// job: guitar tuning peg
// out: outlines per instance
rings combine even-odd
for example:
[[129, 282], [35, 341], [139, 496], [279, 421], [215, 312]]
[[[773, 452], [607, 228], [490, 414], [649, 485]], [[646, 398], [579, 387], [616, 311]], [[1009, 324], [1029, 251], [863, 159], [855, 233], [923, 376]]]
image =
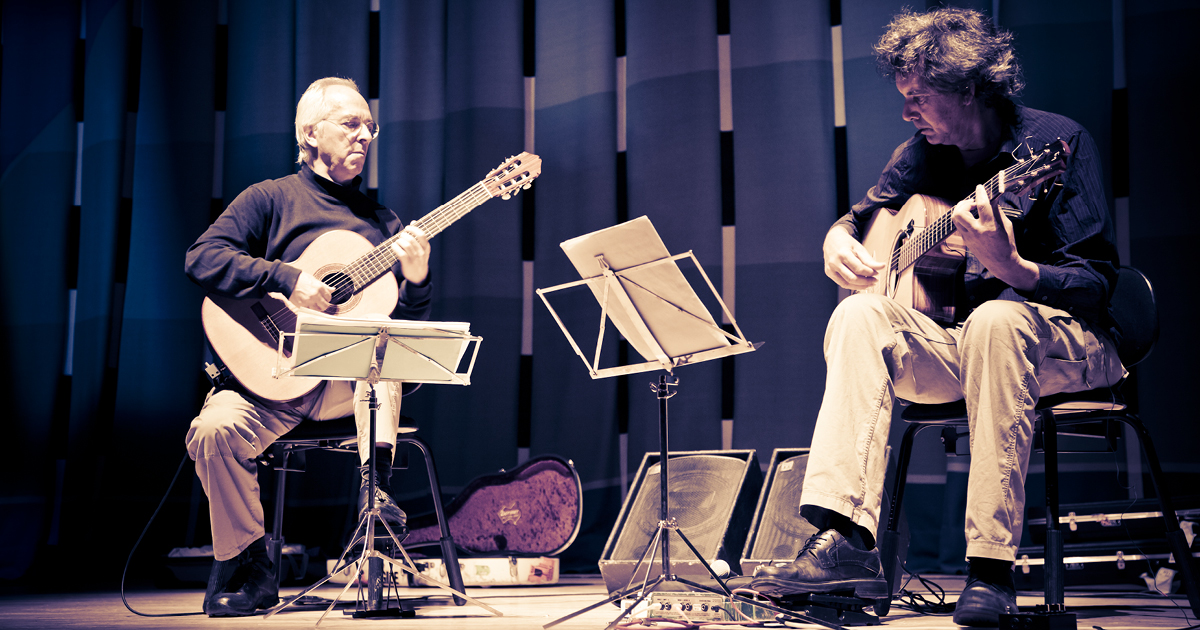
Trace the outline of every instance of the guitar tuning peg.
[[502, 200], [507, 200], [511, 199], [512, 195], [511, 193], [505, 192], [502, 196]]
[[522, 189], [526, 189], [527, 190], [531, 188], [531, 183], [525, 183], [522, 187]]

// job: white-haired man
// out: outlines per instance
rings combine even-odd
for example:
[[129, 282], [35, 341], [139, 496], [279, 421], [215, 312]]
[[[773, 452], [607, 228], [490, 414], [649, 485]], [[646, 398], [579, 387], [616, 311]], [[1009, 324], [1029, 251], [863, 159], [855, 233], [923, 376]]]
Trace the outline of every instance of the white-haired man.
[[[367, 152], [379, 129], [353, 80], [326, 77], [312, 83], [298, 102], [295, 124], [300, 172], [254, 185], [241, 193], [186, 252], [186, 275], [211, 294], [236, 299], [260, 298], [271, 292], [283, 294], [295, 305], [321, 311], [330, 307], [334, 289], [292, 264], [317, 237], [331, 230], [346, 230], [359, 234], [377, 246], [400, 231], [401, 235], [392, 247], [399, 262], [392, 270], [401, 282], [399, 297], [391, 318], [427, 319], [430, 311], [429, 244], [423, 232], [414, 225], [404, 226], [394, 212], [361, 193], [359, 186]], [[246, 616], [279, 600], [274, 571], [265, 543], [265, 529], [254, 460], [277, 439], [306, 419], [325, 420], [354, 415], [358, 426], [362, 478], [358, 503], [360, 515], [368, 501], [368, 460], [373, 458], [377, 475], [376, 499], [383, 519], [402, 532], [407, 518], [390, 495], [389, 479], [398, 423], [401, 391], [391, 382], [378, 398], [375, 445], [369, 444], [370, 414], [363, 400], [363, 384], [327, 380], [295, 406], [280, 405], [259, 399], [231, 380], [214, 388], [187, 433], [187, 448], [209, 500], [215, 561], [202, 607], [209, 616]]]

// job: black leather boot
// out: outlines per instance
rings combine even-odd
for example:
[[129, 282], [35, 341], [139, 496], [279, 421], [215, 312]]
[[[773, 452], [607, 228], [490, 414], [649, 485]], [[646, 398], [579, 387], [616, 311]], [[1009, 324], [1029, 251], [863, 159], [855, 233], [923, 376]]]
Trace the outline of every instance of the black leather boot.
[[259, 538], [232, 560], [215, 562], [211, 573], [202, 610], [211, 617], [236, 617], [253, 615], [258, 609], [270, 608], [278, 603], [278, 590], [275, 568], [266, 549], [265, 538]]
[[[399, 507], [391, 496], [390, 482], [392, 457], [390, 449], [375, 448], [374, 455], [376, 481], [375, 488], [375, 505], [379, 510], [380, 518], [389, 525], [395, 534], [401, 541], [408, 535], [406, 513]], [[357, 504], [359, 520], [361, 521], [367, 509], [370, 484], [370, 459], [366, 465], [360, 467], [361, 481]]]
[[210, 605], [216, 598], [227, 590], [234, 574], [240, 565], [240, 555], [232, 559], [219, 561], [214, 559], [203, 601], [202, 609], [205, 614], [209, 614]]

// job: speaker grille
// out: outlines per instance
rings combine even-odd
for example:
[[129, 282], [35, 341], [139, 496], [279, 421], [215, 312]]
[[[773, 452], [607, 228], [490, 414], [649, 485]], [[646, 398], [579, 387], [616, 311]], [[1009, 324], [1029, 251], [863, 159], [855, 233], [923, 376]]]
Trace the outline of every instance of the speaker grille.
[[[670, 458], [668, 468], [669, 515], [676, 520], [682, 532], [707, 561], [715, 559], [721, 539], [731, 516], [746, 464], [746, 460], [716, 455], [694, 455]], [[647, 468], [641, 489], [637, 492], [625, 523], [618, 537], [610, 559], [636, 561], [642, 556], [658, 527], [661, 498], [659, 464]], [[674, 549], [682, 549], [676, 541]]]
[[765, 504], [762, 510], [760, 525], [749, 558], [757, 560], [792, 560], [805, 542], [817, 529], [799, 515], [800, 499], [808, 456], [807, 453], [786, 459], [779, 463], [774, 473], [774, 478]]

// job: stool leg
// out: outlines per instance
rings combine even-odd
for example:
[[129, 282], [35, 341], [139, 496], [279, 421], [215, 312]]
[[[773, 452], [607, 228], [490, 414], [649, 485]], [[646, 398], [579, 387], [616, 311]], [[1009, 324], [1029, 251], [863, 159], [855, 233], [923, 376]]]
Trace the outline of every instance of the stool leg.
[[282, 573], [282, 548], [284, 541], [282, 534], [282, 526], [285, 498], [287, 463], [290, 451], [286, 449], [282, 449], [279, 459], [279, 465], [276, 470], [277, 475], [274, 501], [272, 531], [267, 536], [267, 548], [270, 559], [274, 565], [275, 575], [274, 581], [277, 590], [281, 581]]
[[1042, 414], [1042, 430], [1044, 449], [1045, 475], [1045, 496], [1047, 512], [1047, 524], [1044, 555], [1044, 573], [1045, 605], [1064, 604], [1063, 545], [1062, 531], [1059, 529], [1060, 515], [1058, 489], [1058, 462], [1056, 425], [1052, 412], [1047, 411]]
[[926, 426], [914, 422], [908, 426], [903, 437], [898, 458], [886, 529], [879, 534], [877, 543], [880, 551], [881, 565], [888, 588], [888, 598], [876, 602], [875, 611], [879, 616], [886, 616], [890, 608], [890, 601], [895, 592], [895, 585], [897, 580], [899, 536], [899, 516], [905, 485], [906, 474], [915, 434]]
[[1137, 433], [1150, 467], [1152, 481], [1158, 496], [1168, 543], [1180, 571], [1185, 590], [1192, 610], [1195, 615], [1200, 616], [1200, 585], [1197, 581], [1200, 577], [1197, 573], [1196, 564], [1188, 545], [1185, 535], [1179, 524], [1173, 503], [1165, 486], [1162, 469], [1150, 436], [1144, 425], [1137, 416], [1131, 414], [1116, 418], [1133, 428]]
[[[456, 550], [446, 517], [444, 513], [440, 491], [440, 487], [432, 454], [427, 445], [416, 437], [399, 437], [397, 441], [413, 444], [421, 451], [426, 464], [426, 468], [431, 487], [431, 492], [436, 516], [440, 526], [441, 534], [441, 545], [443, 560], [447, 570], [447, 576], [450, 586], [456, 591], [465, 592]], [[465, 605], [466, 601], [455, 595], [454, 601], [457, 606]]]

